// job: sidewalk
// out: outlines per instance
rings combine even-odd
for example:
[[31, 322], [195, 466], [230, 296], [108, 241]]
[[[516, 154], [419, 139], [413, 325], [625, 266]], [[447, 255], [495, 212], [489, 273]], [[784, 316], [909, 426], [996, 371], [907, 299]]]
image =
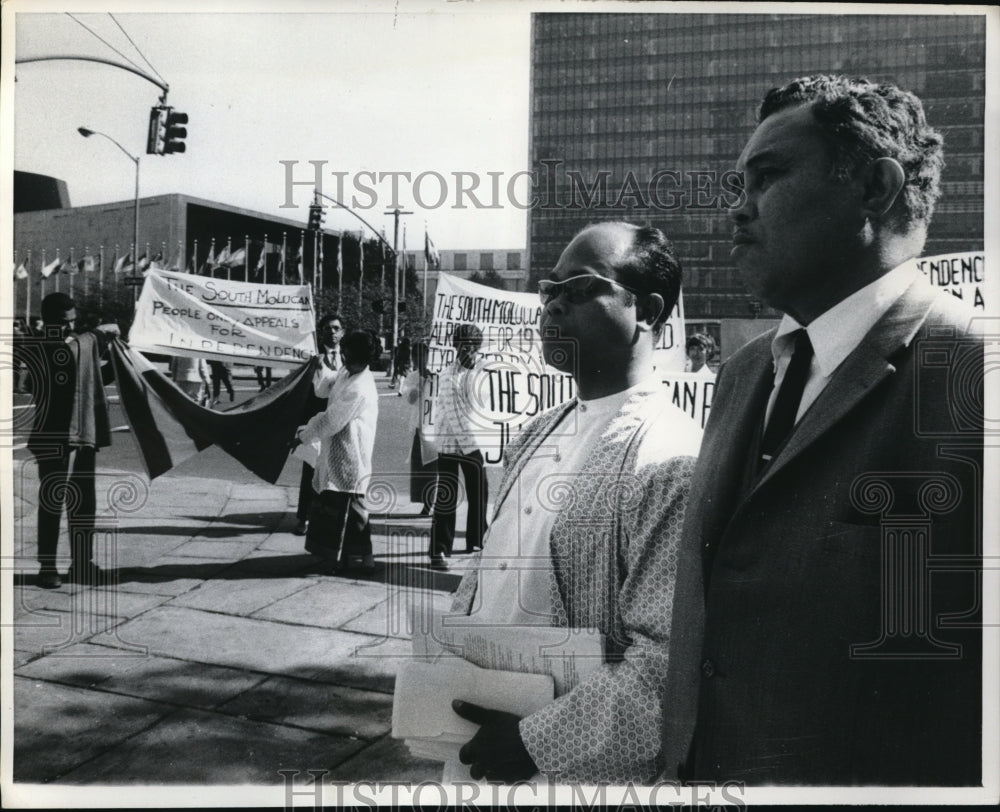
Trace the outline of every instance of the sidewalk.
[[[68, 785], [137, 784], [282, 785], [280, 770], [329, 770], [323, 781], [424, 781], [439, 778], [440, 764], [412, 758], [390, 735], [394, 670], [408, 653], [407, 604], [418, 599], [446, 609], [467, 560], [456, 556], [449, 574], [429, 571], [425, 552], [430, 521], [415, 514], [372, 514], [377, 571], [372, 577], [353, 579], [314, 574], [315, 559], [303, 552], [303, 539], [292, 534], [297, 488], [165, 476], [150, 484], [134, 473], [98, 470], [98, 505], [109, 506], [99, 520], [96, 561], [113, 574], [114, 584], [100, 589], [67, 584], [55, 591], [35, 587], [37, 465], [14, 461], [14, 578], [14, 778], [17, 782]], [[64, 531], [59, 553], [69, 550]]]

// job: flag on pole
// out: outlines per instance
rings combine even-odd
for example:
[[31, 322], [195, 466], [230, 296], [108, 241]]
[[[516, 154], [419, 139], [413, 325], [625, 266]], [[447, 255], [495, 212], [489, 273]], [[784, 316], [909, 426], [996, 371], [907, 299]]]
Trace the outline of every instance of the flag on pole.
[[23, 261], [16, 267], [14, 274], [16, 280], [25, 279], [29, 277], [28, 271]]
[[[162, 263], [163, 263], [163, 257], [162, 253], [157, 253], [146, 267], [151, 267], [157, 269], [166, 270]], [[140, 268], [144, 269], [141, 260], [140, 262]]]
[[228, 263], [231, 255], [229, 247], [227, 244], [220, 252], [214, 263], [217, 266], [226, 266]]
[[206, 256], [205, 266], [211, 269], [211, 268], [215, 267], [217, 263], [214, 251], [214, 240], [211, 246], [210, 245], [210, 250], [207, 257]]
[[425, 231], [425, 259], [429, 267], [436, 269], [440, 269], [440, 255], [426, 230]]
[[150, 267], [151, 263], [146, 254], [139, 257], [138, 264], [138, 271], [144, 271]]
[[225, 264], [231, 267], [236, 267], [244, 263], [246, 256], [246, 252], [244, 248], [240, 248], [230, 254]]
[[96, 263], [95, 258], [91, 255], [85, 255], [78, 263], [78, 269], [82, 272], [94, 272], [96, 269]]
[[68, 274], [74, 274], [78, 273], [78, 269], [76, 264], [69, 259], [64, 260], [59, 269], [61, 273]]
[[266, 266], [267, 247], [266, 242], [262, 247], [256, 266], [256, 271], [263, 271]]
[[131, 267], [131, 253], [128, 253], [117, 259], [114, 265], [114, 274], [118, 274], [122, 272], [126, 269], [126, 266]]

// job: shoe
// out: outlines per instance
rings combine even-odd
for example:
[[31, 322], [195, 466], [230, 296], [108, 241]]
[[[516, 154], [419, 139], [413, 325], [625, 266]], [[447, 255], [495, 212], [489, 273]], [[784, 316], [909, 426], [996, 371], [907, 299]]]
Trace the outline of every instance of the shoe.
[[293, 530], [293, 534], [297, 536], [302, 536], [306, 535], [308, 528], [308, 521], [299, 521]]
[[230, 402], [234, 402], [234, 392], [229, 392], [229, 398]]
[[94, 586], [106, 585], [108, 579], [106, 571], [102, 570], [99, 566], [92, 562], [88, 562], [81, 564], [74, 562], [71, 566], [67, 574], [67, 581], [71, 583]]
[[367, 555], [361, 556], [353, 555], [348, 557], [346, 567], [354, 571], [364, 575], [373, 575], [376, 571], [375, 561], [373, 555]]
[[63, 582], [57, 570], [53, 568], [42, 567], [39, 572], [36, 583], [40, 588], [49, 589], [56, 589], [61, 587]]
[[446, 572], [450, 569], [443, 556], [437, 555], [439, 556], [432, 556], [430, 560], [430, 568], [433, 570]]

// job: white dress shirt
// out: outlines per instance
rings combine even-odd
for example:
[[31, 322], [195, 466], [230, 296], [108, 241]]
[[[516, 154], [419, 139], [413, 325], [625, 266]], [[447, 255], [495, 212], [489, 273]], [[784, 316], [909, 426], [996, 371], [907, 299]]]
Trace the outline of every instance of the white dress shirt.
[[524, 465], [489, 528], [480, 565], [480, 608], [468, 618], [475, 623], [549, 626], [554, 624], [553, 608], [549, 588], [552, 565], [549, 541], [553, 524], [564, 505], [570, 503], [576, 490], [574, 480], [593, 451], [611, 420], [630, 396], [649, 382], [643, 382], [629, 389], [601, 398], [578, 402]]
[[480, 449], [477, 437], [483, 432], [495, 428], [482, 406], [480, 387], [486, 379], [481, 362], [477, 362], [473, 369], [469, 369], [456, 362], [439, 374], [438, 391], [434, 405], [434, 424], [427, 433], [436, 443], [440, 453], [469, 455]]
[[[918, 272], [912, 263], [906, 262], [854, 293], [812, 321], [806, 329], [814, 351], [809, 373], [796, 417], [797, 423], [827, 385], [834, 371], [862, 342], [867, 334], [917, 277]], [[789, 364], [794, 347], [794, 332], [804, 328], [796, 319], [785, 313], [772, 343], [775, 373], [774, 385], [768, 402], [766, 415], [769, 419], [779, 390]]]

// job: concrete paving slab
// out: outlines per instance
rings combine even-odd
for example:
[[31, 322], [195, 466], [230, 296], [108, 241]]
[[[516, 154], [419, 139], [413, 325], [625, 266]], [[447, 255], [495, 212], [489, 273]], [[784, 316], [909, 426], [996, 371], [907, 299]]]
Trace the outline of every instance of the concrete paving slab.
[[391, 693], [394, 689], [395, 674], [402, 662], [413, 660], [411, 641], [389, 637], [370, 637], [354, 633], [351, 637], [353, 643], [338, 660], [330, 661], [328, 666], [316, 670], [308, 678], [335, 684]]
[[147, 652], [83, 643], [70, 646], [55, 653], [37, 659], [15, 670], [17, 676], [75, 685], [81, 687], [94, 687], [106, 681], [117, 674], [134, 668], [138, 662], [153, 659]]
[[363, 740], [331, 736], [198, 710], [181, 710], [162, 720], [154, 729], [133, 737], [62, 777], [61, 784], [197, 784], [212, 785], [250, 784], [281, 785], [285, 780], [278, 771], [284, 769], [307, 769], [317, 764], [337, 765], [365, 746]]
[[[149, 646], [151, 654], [232, 667], [273, 674], [292, 675], [310, 678], [316, 673], [323, 673], [350, 656], [358, 645], [368, 642], [364, 636], [325, 629], [231, 616], [166, 605], [154, 608], [123, 625], [119, 633], [124, 639], [139, 641]], [[107, 636], [98, 635], [93, 642], [103, 644]]]
[[385, 585], [347, 585], [338, 577], [324, 580], [281, 600], [277, 601], [254, 613], [253, 617], [328, 628], [337, 628], [387, 598], [387, 589]]
[[151, 701], [22, 678], [14, 677], [14, 722], [15, 726], [14, 779], [20, 782], [48, 782], [56, 780], [93, 756], [113, 747], [154, 724], [173, 711], [172, 707]]
[[391, 729], [392, 697], [387, 694], [282, 677], [270, 677], [241, 695], [216, 708], [222, 712], [277, 724], [294, 726], [334, 735], [344, 735], [368, 739], [374, 739], [384, 735]]
[[217, 537], [210, 539], [196, 538], [183, 544], [171, 551], [172, 558], [177, 556], [214, 559], [227, 559], [234, 562], [241, 559], [255, 550], [259, 541], [238, 540], [234, 538], [243, 534], [239, 528], [233, 528], [234, 539], [230, 540]]
[[273, 577], [285, 577], [308, 574], [310, 569], [315, 570], [319, 565], [319, 559], [301, 549], [291, 552], [278, 552], [271, 550], [256, 550], [238, 562], [234, 564], [232, 570], [227, 572], [227, 577], [235, 577], [242, 574], [251, 577], [263, 575], [269, 575]]
[[[388, 735], [366, 747], [333, 769], [322, 779], [324, 784], [340, 781], [354, 782], [365, 781], [415, 785], [427, 781], [440, 780], [443, 769], [442, 763], [417, 758], [411, 755], [404, 742], [393, 739]], [[324, 803], [335, 804], [336, 794], [331, 790], [324, 792]], [[424, 798], [439, 803], [440, 799], [432, 792]]]
[[427, 604], [437, 612], [446, 612], [451, 606], [452, 598], [451, 594], [429, 591], [418, 591], [394, 587], [391, 591], [389, 598], [357, 616], [342, 626], [343, 630], [360, 632], [378, 637], [399, 637], [407, 640], [411, 638], [412, 631], [409, 627], [410, 607], [415, 604]]
[[114, 618], [129, 619], [169, 599], [165, 596], [147, 595], [124, 592], [114, 589], [94, 589], [68, 584], [57, 590], [48, 590], [32, 586], [16, 587], [13, 592], [13, 605], [15, 618], [37, 614], [45, 614], [47, 610], [63, 611], [93, 611]]
[[246, 616], [309, 586], [310, 581], [303, 579], [245, 578], [236, 580], [229, 579], [210, 581], [172, 600], [171, 605], [207, 610], [229, 614]]

